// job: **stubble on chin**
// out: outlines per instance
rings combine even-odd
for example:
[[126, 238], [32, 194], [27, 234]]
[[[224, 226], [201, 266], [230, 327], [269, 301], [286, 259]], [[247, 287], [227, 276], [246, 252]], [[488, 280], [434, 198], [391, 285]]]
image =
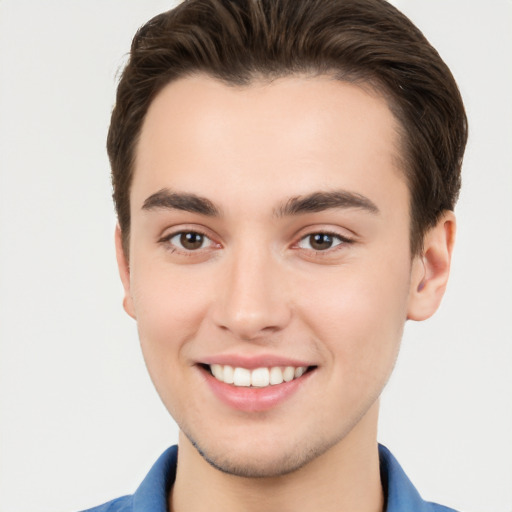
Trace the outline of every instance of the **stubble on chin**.
[[225, 474], [245, 478], [274, 478], [286, 475], [299, 470], [305, 466], [310, 462], [329, 450], [330, 445], [321, 445], [313, 446], [301, 445], [286, 453], [275, 453], [275, 456], [264, 458], [262, 451], [253, 457], [240, 460], [243, 456], [239, 454], [226, 452], [221, 454], [213, 453], [215, 451], [205, 449], [187, 433], [183, 432], [190, 442], [200, 455], [209, 465]]

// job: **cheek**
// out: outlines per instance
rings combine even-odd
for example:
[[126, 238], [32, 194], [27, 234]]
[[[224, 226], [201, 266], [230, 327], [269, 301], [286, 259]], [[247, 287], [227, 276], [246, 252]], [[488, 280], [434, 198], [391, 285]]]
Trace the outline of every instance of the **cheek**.
[[323, 280], [324, 285], [311, 288], [315, 292], [301, 295], [305, 298], [301, 308], [309, 325], [321, 344], [330, 352], [332, 359], [345, 374], [350, 374], [356, 380], [370, 374], [387, 376], [392, 368], [397, 355], [407, 311], [408, 284], [408, 273], [397, 266], [384, 266], [379, 268], [369, 268], [363, 272], [340, 269], [339, 274]]
[[156, 263], [132, 267], [132, 297], [135, 310], [140, 340], [144, 355], [148, 365], [154, 360], [156, 364], [164, 366], [180, 356], [182, 347], [188, 339], [192, 338], [199, 328], [207, 306], [208, 289], [204, 277], [198, 273], [191, 272], [186, 267], [176, 268]]
[[186, 406], [187, 398], [175, 391], [185, 387], [190, 390], [194, 384], [187, 381], [188, 375], [186, 370], [188, 366], [187, 349], [189, 342], [195, 338], [202, 322], [207, 305], [205, 296], [208, 288], [203, 277], [195, 276], [183, 269], [170, 269], [167, 265], [147, 264], [140, 267], [132, 266], [132, 296], [134, 305], [141, 348], [147, 369], [153, 383], [163, 402], [173, 417], [177, 418], [180, 410]]

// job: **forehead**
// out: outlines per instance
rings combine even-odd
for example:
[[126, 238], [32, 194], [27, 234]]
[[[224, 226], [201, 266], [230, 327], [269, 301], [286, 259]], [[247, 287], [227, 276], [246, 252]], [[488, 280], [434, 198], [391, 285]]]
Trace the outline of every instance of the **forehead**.
[[200, 184], [207, 186], [210, 193], [224, 192], [228, 182], [241, 194], [237, 184], [244, 183], [243, 194], [269, 194], [269, 184], [276, 193], [288, 189], [290, 196], [309, 192], [311, 188], [356, 188], [364, 182], [365, 193], [380, 189], [385, 185], [380, 177], [403, 181], [403, 174], [399, 168], [399, 141], [397, 123], [384, 98], [370, 89], [339, 81], [327, 76], [314, 77], [292, 76], [269, 81], [257, 81], [247, 86], [228, 85], [205, 75], [195, 75], [169, 83], [156, 97], [148, 110], [137, 147], [132, 197], [140, 206], [147, 195], [165, 186], [195, 192]]

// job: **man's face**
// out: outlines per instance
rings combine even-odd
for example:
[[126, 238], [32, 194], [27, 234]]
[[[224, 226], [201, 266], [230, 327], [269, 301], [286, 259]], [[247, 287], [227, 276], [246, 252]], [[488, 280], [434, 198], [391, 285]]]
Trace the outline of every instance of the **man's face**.
[[171, 82], [154, 100], [145, 119], [137, 151], [131, 198], [131, 223], [129, 271], [125, 267], [126, 309], [137, 321], [145, 362], [162, 400], [182, 430], [212, 464], [228, 472], [253, 476], [273, 475], [289, 472], [345, 443], [359, 441], [374, 433], [378, 398], [393, 368], [410, 300], [411, 260], [409, 249], [409, 192], [398, 164], [399, 149], [396, 122], [383, 99], [356, 86], [325, 78], [290, 77], [240, 88], [200, 75]]

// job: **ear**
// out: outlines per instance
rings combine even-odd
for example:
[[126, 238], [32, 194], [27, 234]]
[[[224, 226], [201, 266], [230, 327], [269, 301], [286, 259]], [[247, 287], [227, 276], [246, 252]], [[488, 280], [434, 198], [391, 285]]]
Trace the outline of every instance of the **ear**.
[[432, 316], [439, 306], [445, 291], [449, 275], [453, 247], [455, 239], [456, 223], [455, 216], [452, 211], [446, 211], [439, 220], [437, 224], [425, 234], [422, 254], [417, 256], [413, 260], [407, 319], [416, 320], [424, 320]]
[[117, 224], [115, 232], [115, 242], [117, 265], [124, 290], [123, 307], [128, 315], [135, 319], [135, 312], [133, 304], [133, 300], [131, 294], [130, 281], [130, 271], [129, 262], [124, 250], [123, 246], [121, 229]]

